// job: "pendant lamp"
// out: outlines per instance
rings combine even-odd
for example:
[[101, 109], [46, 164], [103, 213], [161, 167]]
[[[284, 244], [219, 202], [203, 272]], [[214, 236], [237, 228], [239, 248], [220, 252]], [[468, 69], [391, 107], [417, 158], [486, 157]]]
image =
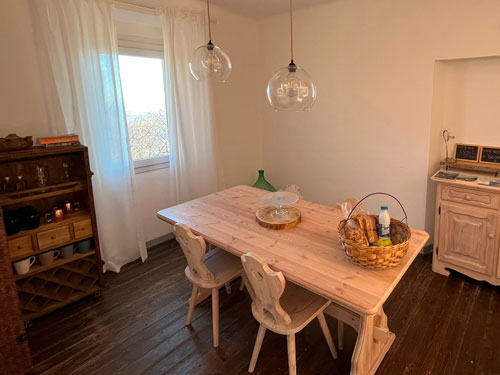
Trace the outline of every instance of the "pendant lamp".
[[221, 82], [226, 82], [230, 74], [232, 67], [231, 62], [227, 54], [217, 46], [212, 43], [209, 0], [207, 0], [208, 29], [209, 33], [209, 42], [205, 45], [199, 47], [194, 52], [189, 63], [189, 68], [191, 73], [196, 80], [212, 79]]
[[293, 33], [292, 0], [290, 0], [290, 32], [291, 60], [289, 65], [278, 70], [271, 78], [268, 83], [267, 90], [268, 99], [272, 107], [277, 111], [308, 111], [315, 102], [317, 93], [316, 86], [314, 82], [306, 71], [294, 63], [293, 46]]

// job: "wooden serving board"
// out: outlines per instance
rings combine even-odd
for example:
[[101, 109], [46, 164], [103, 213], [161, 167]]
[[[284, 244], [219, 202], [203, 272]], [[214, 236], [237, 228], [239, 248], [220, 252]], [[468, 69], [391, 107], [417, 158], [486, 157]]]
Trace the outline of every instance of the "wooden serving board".
[[269, 229], [280, 230], [292, 228], [301, 222], [301, 212], [297, 208], [291, 207], [283, 208], [289, 211], [287, 217], [275, 217], [270, 215], [277, 207], [261, 207], [256, 213], [256, 219], [259, 224], [264, 227]]

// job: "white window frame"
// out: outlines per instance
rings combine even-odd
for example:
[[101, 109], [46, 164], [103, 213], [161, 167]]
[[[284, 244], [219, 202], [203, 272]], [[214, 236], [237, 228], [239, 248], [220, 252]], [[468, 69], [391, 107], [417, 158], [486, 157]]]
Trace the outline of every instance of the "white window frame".
[[[165, 65], [162, 41], [150, 38], [123, 35], [119, 33], [118, 38], [119, 54], [123, 55], [143, 57], [148, 57], [161, 58], [163, 65], [163, 73], [165, 78]], [[135, 174], [137, 174], [170, 167], [169, 158], [169, 154], [165, 155], [148, 158], [133, 160]]]

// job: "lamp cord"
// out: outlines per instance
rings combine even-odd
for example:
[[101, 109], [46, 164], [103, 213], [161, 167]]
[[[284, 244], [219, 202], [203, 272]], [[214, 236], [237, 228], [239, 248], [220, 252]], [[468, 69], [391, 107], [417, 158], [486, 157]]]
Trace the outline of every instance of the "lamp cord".
[[208, 23], [209, 39], [210, 42], [211, 40], [211, 28], [210, 15], [210, 11], [209, 0], [207, 0], [207, 7]]
[[292, 4], [292, 0], [290, 0], [290, 35], [291, 53], [291, 61], [293, 62], [294, 57], [293, 44], [293, 24], [292, 9], [293, 5]]

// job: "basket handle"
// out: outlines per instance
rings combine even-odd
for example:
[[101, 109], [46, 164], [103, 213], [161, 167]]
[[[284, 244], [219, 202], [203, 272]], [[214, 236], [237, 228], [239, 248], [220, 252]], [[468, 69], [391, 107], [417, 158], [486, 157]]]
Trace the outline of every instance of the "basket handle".
[[369, 194], [360, 200], [353, 208], [346, 219], [347, 222], [359, 204], [369, 197], [373, 196], [374, 195], [385, 195], [390, 197], [397, 201], [397, 202], [400, 206], [405, 216], [401, 221], [405, 221], [408, 226], [408, 223], [407, 214], [403, 206], [399, 200], [394, 196], [390, 194], [383, 192], [377, 192]]

